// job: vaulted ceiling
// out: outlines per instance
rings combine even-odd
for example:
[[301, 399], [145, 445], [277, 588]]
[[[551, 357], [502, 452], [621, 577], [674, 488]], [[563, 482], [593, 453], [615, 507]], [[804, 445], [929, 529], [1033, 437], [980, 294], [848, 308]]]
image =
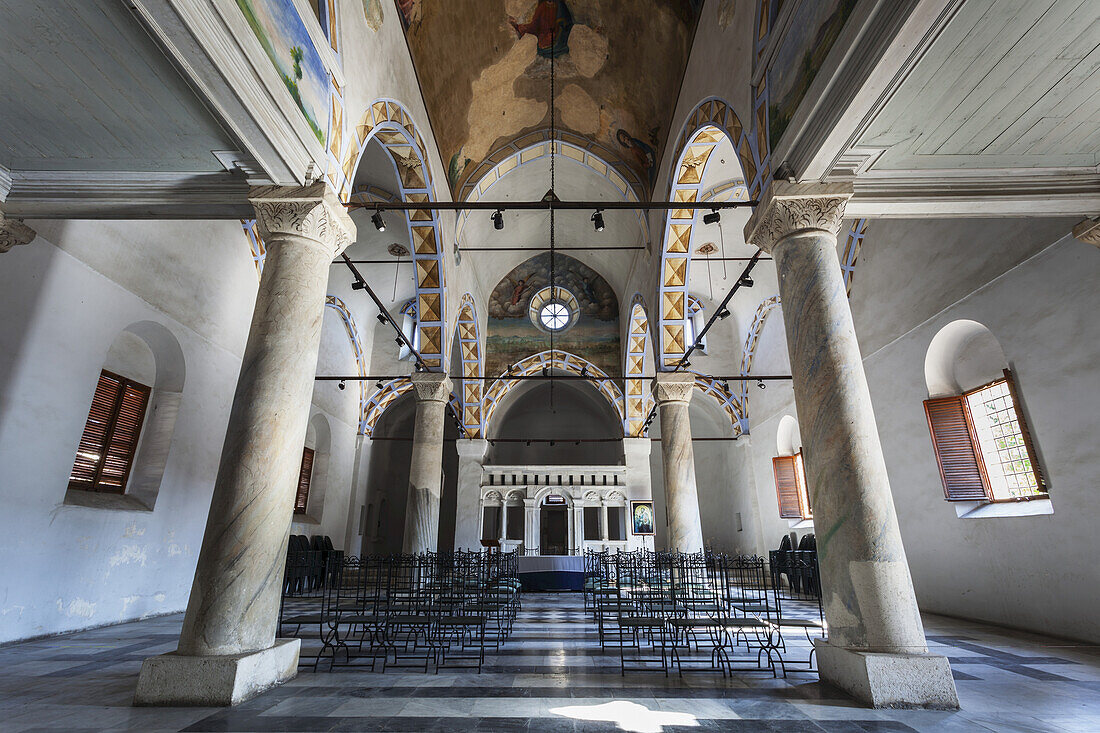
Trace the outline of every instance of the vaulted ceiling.
[[517, 144], [529, 145], [533, 135], [550, 127], [550, 73], [552, 57], [556, 73], [556, 124], [562, 138], [597, 152], [641, 191], [650, 191], [669, 127], [702, 2], [698, 0], [488, 0], [399, 0], [407, 37], [452, 192], [461, 198], [463, 184], [475, 180], [487, 159], [511, 154]]

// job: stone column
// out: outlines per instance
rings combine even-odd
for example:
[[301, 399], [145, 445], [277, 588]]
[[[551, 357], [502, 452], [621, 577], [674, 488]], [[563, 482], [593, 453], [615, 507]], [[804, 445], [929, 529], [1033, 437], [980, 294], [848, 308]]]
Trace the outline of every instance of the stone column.
[[524, 545], [528, 554], [539, 554], [541, 540], [539, 522], [539, 508], [535, 499], [531, 498], [524, 498], [525, 510], [525, 536]]
[[480, 549], [480, 538], [478, 530], [481, 519], [478, 514], [481, 510], [480, 496], [484, 462], [488, 447], [488, 441], [483, 439], [457, 439], [456, 444], [458, 459], [457, 498], [455, 544], [455, 549]]
[[887, 472], [837, 252], [837, 237], [849, 191], [834, 185], [799, 185], [776, 181], [746, 227], [746, 240], [772, 253], [777, 270], [810, 499], [813, 508], [829, 642], [816, 644], [821, 678], [874, 706], [922, 706], [957, 708], [958, 702], [950, 667], [945, 657], [929, 654], [892, 500]]
[[500, 518], [499, 537], [499, 541], [502, 547], [507, 538], [507, 529], [506, 531], [507, 523], [507, 499], [502, 496]]
[[138, 683], [134, 704], [189, 705], [236, 704], [295, 675], [300, 640], [275, 640], [288, 533], [314, 384], [330, 261], [351, 242], [355, 228], [342, 206], [323, 184], [297, 188], [262, 187], [250, 193], [267, 254], [232, 406], [201, 550], [177, 652], [145, 660]]
[[451, 393], [451, 381], [445, 374], [434, 372], [417, 372], [411, 376], [417, 400], [403, 543], [404, 553], [419, 553], [435, 550], [437, 546], [441, 490], [443, 436], [447, 402]]
[[700, 552], [703, 548], [703, 542], [688, 408], [694, 387], [694, 374], [680, 372], [658, 372], [654, 384], [654, 392], [659, 408], [665, 500], [669, 522], [668, 550], [681, 552]]
[[9, 218], [0, 211], [0, 254], [10, 251], [13, 247], [30, 243], [36, 236], [36, 232], [23, 223], [23, 219]]
[[608, 508], [606, 500], [601, 500], [600, 509], [600, 520], [601, 540], [606, 545], [609, 541], [609, 531]]

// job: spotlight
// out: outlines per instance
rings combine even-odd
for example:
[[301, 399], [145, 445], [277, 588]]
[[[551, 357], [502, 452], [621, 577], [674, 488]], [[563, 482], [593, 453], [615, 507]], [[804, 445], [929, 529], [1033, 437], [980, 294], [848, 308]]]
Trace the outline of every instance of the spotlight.
[[721, 218], [720, 213], [716, 210], [712, 210], [711, 212], [703, 216], [703, 224], [712, 224], [719, 223]]
[[404, 346], [404, 343], [402, 339], [400, 338], [396, 338], [395, 341], [399, 346]]
[[504, 228], [503, 211], [499, 209], [491, 215], [491, 219], [495, 230], [503, 230]]
[[387, 323], [387, 320], [385, 316], [380, 312], [375, 316], [380, 323], [385, 324]]
[[727, 309], [722, 309], [718, 314], [719, 319], [723, 320], [727, 318], [731, 315], [730, 311]]
[[744, 287], [748, 288], [752, 288], [754, 285], [754, 281], [750, 276], [746, 275], [739, 280], [738, 284]]
[[587, 365], [583, 365], [580, 375], [580, 376], [586, 378], [590, 375], [588, 373], [588, 369]]
[[597, 210], [592, 216], [591, 218], [596, 232], [603, 232], [605, 228], [604, 217], [603, 219], [602, 210]]
[[531, 445], [531, 441], [529, 440], [527, 440], [525, 444], [528, 447], [532, 446]]
[[690, 368], [691, 365], [690, 362], [685, 361], [682, 365], [685, 368]]
[[375, 385], [378, 390], [379, 390], [383, 389], [384, 385], [383, 381], [382, 380], [378, 380]]
[[554, 447], [556, 445], [555, 441], [552, 440], [548, 442], [550, 447]]
[[763, 380], [758, 380], [757, 384], [758, 388], [762, 390], [766, 389], [766, 385]]
[[338, 384], [338, 388], [341, 390], [345, 390], [346, 388], [346, 384], [344, 380], [340, 380]]
[[381, 215], [381, 211], [376, 211], [371, 217], [371, 221], [379, 232], [386, 232], [386, 225], [385, 221]]
[[351, 286], [353, 290], [362, 290], [366, 288], [366, 283], [362, 281], [357, 280], [353, 282]]
[[544, 377], [548, 377], [549, 375], [549, 367], [545, 365], [542, 369], [542, 376]]

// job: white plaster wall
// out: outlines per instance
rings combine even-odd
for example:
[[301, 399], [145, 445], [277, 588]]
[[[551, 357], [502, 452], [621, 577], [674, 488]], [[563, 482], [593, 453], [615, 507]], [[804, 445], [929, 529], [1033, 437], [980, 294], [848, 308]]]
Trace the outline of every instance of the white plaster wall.
[[[925, 610], [993, 622], [1061, 636], [1100, 642], [1095, 610], [1100, 602], [1100, 571], [1095, 561], [1100, 545], [1095, 528], [1098, 464], [1094, 436], [1100, 433], [1100, 332], [1100, 257], [1094, 248], [1063, 236], [1073, 221], [1018, 221], [1004, 222], [924, 222], [905, 228], [901, 222], [871, 222], [857, 275], [865, 286], [852, 294], [857, 331], [879, 332], [883, 318], [896, 325], [888, 344], [872, 352], [864, 346], [865, 364], [903, 535], [919, 602]], [[945, 500], [921, 403], [927, 396], [923, 366], [927, 346], [941, 327], [961, 317], [983, 323], [998, 339], [1014, 375], [1051, 493], [1054, 515], [961, 519]], [[912, 286], [904, 263], [913, 253], [916, 236], [931, 271]], [[905, 296], [923, 284], [925, 296], [912, 304]]]
[[[237, 222], [68, 222], [27, 222], [40, 233], [32, 244], [5, 254], [0, 272], [0, 306], [6, 314], [0, 329], [0, 497], [5, 507], [5, 549], [13, 560], [0, 569], [0, 642], [183, 610], [190, 589], [256, 289], [257, 277]], [[128, 324], [153, 320], [173, 332], [186, 359], [186, 377], [174, 437], [154, 511], [126, 511], [63, 505], [68, 477], [98, 377], [112, 342]]]

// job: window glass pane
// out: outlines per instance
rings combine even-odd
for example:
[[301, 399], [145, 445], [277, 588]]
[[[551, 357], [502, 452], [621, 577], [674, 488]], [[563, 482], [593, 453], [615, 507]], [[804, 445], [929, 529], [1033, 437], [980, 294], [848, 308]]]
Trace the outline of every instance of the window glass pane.
[[511, 505], [506, 508], [507, 540], [524, 540], [524, 505]]
[[501, 518], [500, 514], [501, 510], [501, 506], [486, 506], [483, 510], [483, 525], [481, 538], [484, 540], [500, 539], [500, 522]]
[[1037, 478], [1025, 445], [1016, 408], [1007, 382], [1000, 381], [965, 396], [970, 411], [985, 467], [994, 498], [1005, 499], [1040, 494]]
[[599, 526], [599, 519], [600, 507], [584, 507], [583, 511], [584, 527], [584, 539], [595, 541], [602, 539]]
[[607, 511], [608, 515], [608, 539], [612, 541], [620, 541], [625, 540], [625, 512], [623, 507], [608, 507]]

